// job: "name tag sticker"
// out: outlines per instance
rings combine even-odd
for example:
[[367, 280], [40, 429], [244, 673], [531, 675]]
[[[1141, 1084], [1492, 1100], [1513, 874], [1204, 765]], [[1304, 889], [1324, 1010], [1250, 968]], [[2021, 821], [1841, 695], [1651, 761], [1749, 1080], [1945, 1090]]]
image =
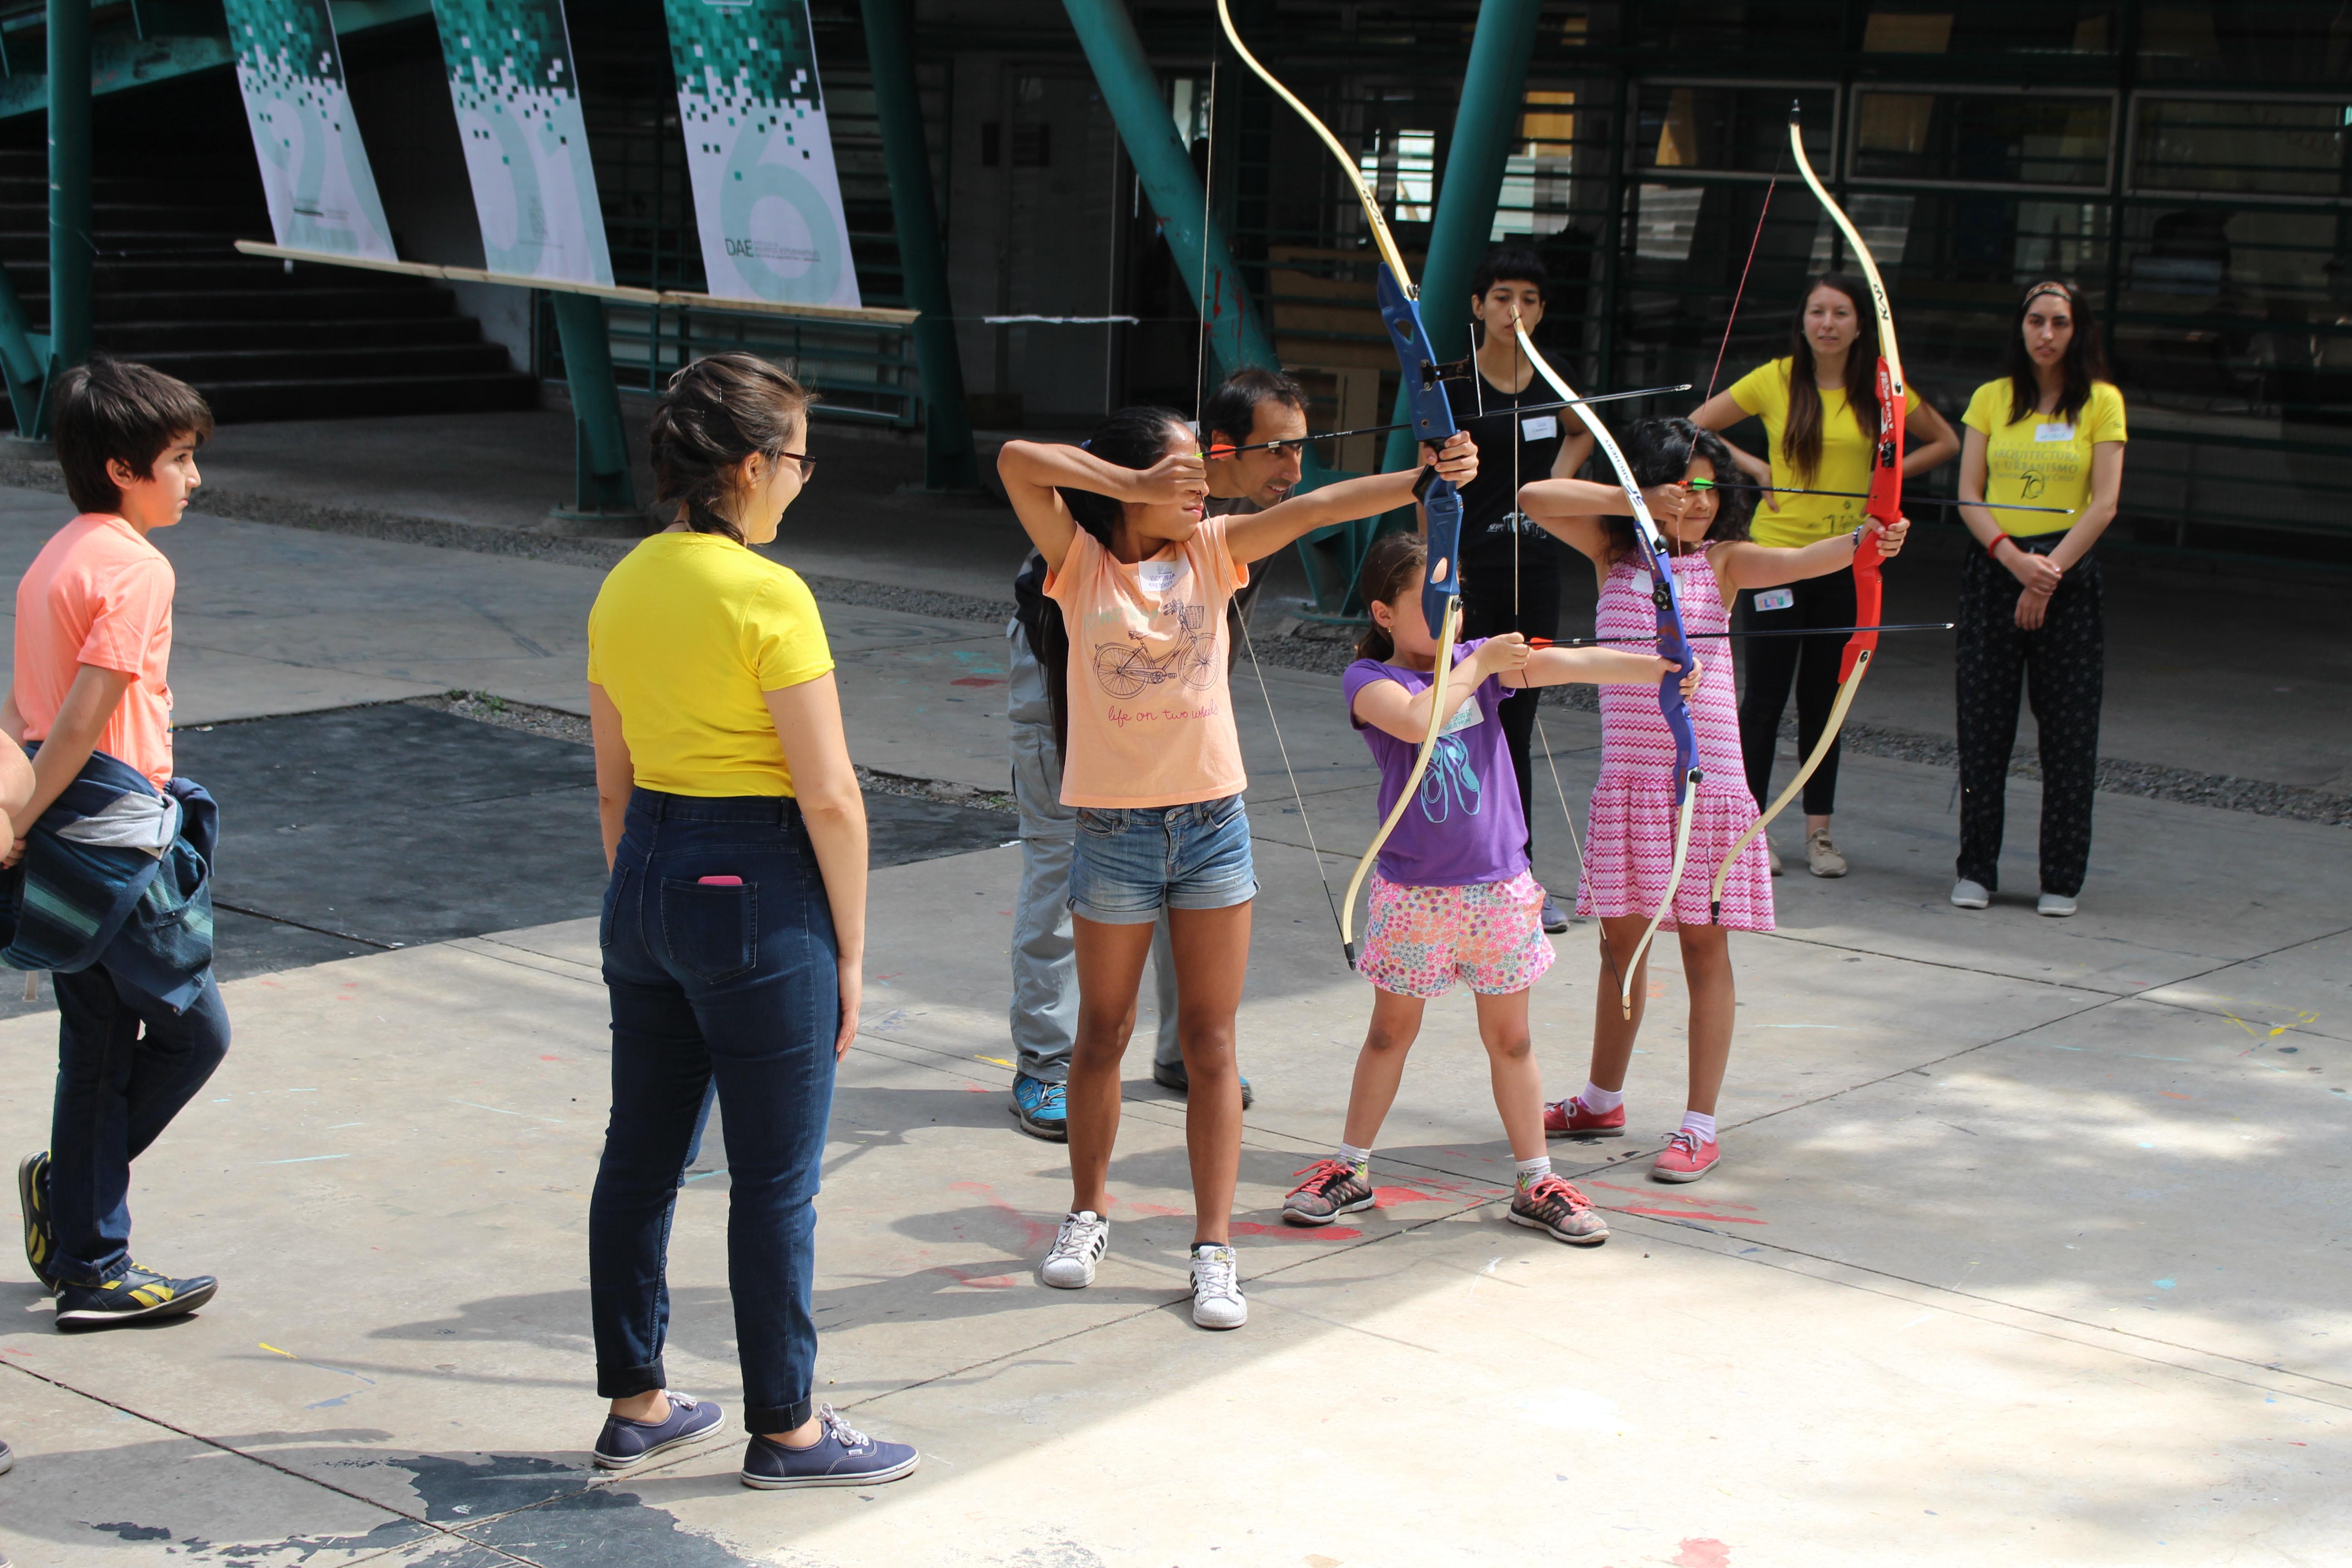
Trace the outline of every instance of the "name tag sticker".
[[1759, 611], [1786, 610], [1793, 607], [1793, 593], [1790, 588], [1782, 587], [1760, 592], [1755, 595], [1753, 603], [1756, 609]]
[[2037, 423], [2034, 438], [2037, 443], [2070, 442], [2074, 439], [2075, 428], [2072, 424]]
[[1475, 695], [1460, 706], [1447, 721], [1442, 733], [1450, 734], [1483, 722], [1484, 714]]
[[1145, 591], [1157, 595], [1165, 595], [1184, 576], [1186, 563], [1181, 560], [1149, 560], [1138, 563], [1139, 581]]
[[1559, 427], [1558, 416], [1547, 414], [1521, 418], [1522, 439], [1532, 441], [1550, 439], [1558, 436]]
[[1649, 597], [1654, 591], [1654, 584], [1652, 574], [1645, 569], [1637, 568], [1631, 574], [1631, 584], [1636, 594], [1645, 598]]

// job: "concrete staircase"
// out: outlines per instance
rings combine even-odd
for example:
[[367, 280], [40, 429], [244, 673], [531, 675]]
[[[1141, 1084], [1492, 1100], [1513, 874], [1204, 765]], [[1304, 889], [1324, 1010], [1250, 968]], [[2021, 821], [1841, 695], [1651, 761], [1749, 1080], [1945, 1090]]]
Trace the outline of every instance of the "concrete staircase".
[[[197, 386], [222, 423], [535, 408], [540, 392], [534, 377], [512, 365], [505, 347], [484, 342], [476, 321], [457, 312], [453, 295], [425, 280], [328, 266], [296, 266], [237, 254], [233, 240], [268, 237], [271, 229], [256, 190], [100, 176], [95, 189], [94, 342], [109, 353], [152, 364]], [[45, 154], [32, 150], [0, 150], [0, 255], [36, 331], [47, 330], [47, 213]]]

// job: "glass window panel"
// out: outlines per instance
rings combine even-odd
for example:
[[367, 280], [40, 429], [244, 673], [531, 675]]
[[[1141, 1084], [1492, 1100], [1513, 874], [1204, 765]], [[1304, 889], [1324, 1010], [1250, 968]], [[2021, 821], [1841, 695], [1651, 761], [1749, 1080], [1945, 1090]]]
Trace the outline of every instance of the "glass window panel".
[[1431, 222], [1433, 190], [1435, 132], [1406, 129], [1378, 140], [1375, 146], [1359, 155], [1360, 166], [1394, 223], [1405, 224]]
[[1640, 85], [1634, 140], [1635, 165], [1644, 171], [1792, 173], [1787, 150], [1787, 120], [1792, 100], [1802, 106], [1808, 157], [1825, 174], [1830, 170], [1835, 97], [1833, 89], [1779, 86], [1730, 88], [1646, 83]]
[[1635, 228], [1635, 254], [1643, 259], [1681, 262], [1688, 260], [1706, 190], [1702, 187], [1675, 187], [1658, 184], [1644, 184], [1640, 187]]
[[2352, 14], [2337, 0], [2147, 0], [2138, 28], [2139, 67], [2144, 79], [2252, 84], [2278, 89], [2300, 83], [2341, 85], [2352, 73]]
[[2232, 195], [2336, 197], [2352, 195], [2352, 163], [2347, 163], [2347, 145], [2352, 132], [2352, 95], [2338, 102], [2293, 102], [2141, 98], [2135, 101], [2136, 130], [2131, 176], [2135, 189], [2228, 193]]
[[1555, 235], [1567, 227], [1573, 204], [1571, 180], [1577, 118], [1573, 109], [1577, 98], [1573, 90], [1533, 89], [1526, 93], [1519, 143], [1508, 155], [1489, 239], [1498, 241], [1512, 236]]
[[[1842, 204], [1883, 273], [1891, 275], [1902, 263], [1906, 249], [1916, 198], [1910, 195], [1851, 193]], [[1815, 273], [1853, 267], [1853, 258], [1841, 233], [1824, 209], [1818, 218], [1809, 265]]]
[[1904, 92], [1866, 89], [1856, 92], [1853, 173], [1855, 178], [2103, 187], [2106, 181], [2113, 118], [2110, 100], [2101, 98], [1957, 92]]

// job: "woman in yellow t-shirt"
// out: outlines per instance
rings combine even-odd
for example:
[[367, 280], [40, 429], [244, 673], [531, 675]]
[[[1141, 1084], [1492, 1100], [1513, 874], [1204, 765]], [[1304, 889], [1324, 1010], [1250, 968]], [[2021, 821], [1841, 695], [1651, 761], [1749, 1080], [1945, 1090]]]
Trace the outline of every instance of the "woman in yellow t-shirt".
[[[1877, 319], [1865, 281], [1833, 272], [1813, 281], [1793, 324], [1788, 356], [1760, 365], [1693, 413], [1694, 425], [1719, 431], [1758, 416], [1765, 424], [1769, 461], [1733, 447], [1734, 458], [1753, 483], [1780, 489], [1867, 491], [1879, 430]], [[1768, 801], [1781, 717], [1794, 682], [1801, 755], [1811, 755], [1833, 706], [1847, 634], [1762, 637], [1748, 644], [1746, 686], [1738, 714], [1748, 785], [1760, 807]], [[1853, 626], [1856, 608], [1853, 575], [1843, 572], [1741, 595], [1745, 629], [1782, 631]], [[1768, 492], [1752, 522], [1752, 538], [1768, 546], [1797, 549], [1852, 530], [1864, 521], [1864, 500]], [[1830, 835], [1841, 747], [1833, 744], [1804, 790], [1808, 867], [1815, 876], [1843, 877], [1849, 866]], [[1905, 476], [1916, 476], [1941, 465], [1959, 450], [1959, 441], [1944, 417], [1906, 386]], [[1777, 852], [1769, 853], [1772, 871], [1781, 868]]]
[[714, 1086], [725, 1120], [730, 1182], [729, 1270], [750, 1437], [741, 1479], [755, 1489], [894, 1480], [916, 1468], [913, 1447], [866, 1438], [814, 1399], [814, 1210], [836, 1066], [857, 1029], [866, 922], [867, 831], [823, 626], [812, 595], [797, 574], [748, 548], [769, 542], [811, 473], [804, 391], [755, 355], [725, 353], [690, 364], [672, 378], [653, 419], [650, 455], [668, 528], [640, 542], [606, 577], [589, 616], [589, 697], [608, 882], [599, 935], [611, 1012], [612, 1110], [589, 1215], [589, 1276], [599, 1395], [612, 1403], [593, 1456], [602, 1468], [623, 1468], [717, 1427], [719, 1406], [665, 1389], [666, 1254], [672, 1213]]
[[[1959, 489], [1962, 519], [1979, 546], [1964, 568], [1956, 637], [1957, 733], [1963, 799], [1954, 906], [1984, 909], [1997, 885], [2006, 783], [2022, 689], [2034, 711], [2042, 782], [2038, 913], [2072, 916], [2088, 864], [2104, 668], [2103, 595], [2092, 548], [2117, 511], [2126, 437], [2125, 400], [2107, 376], [2098, 330], [2082, 293], [2069, 282], [2050, 279], [2029, 287], [2017, 311], [2000, 376], [1978, 388], [1968, 407]], [[2063, 512], [2010, 510], [2003, 503], [2063, 509]]]

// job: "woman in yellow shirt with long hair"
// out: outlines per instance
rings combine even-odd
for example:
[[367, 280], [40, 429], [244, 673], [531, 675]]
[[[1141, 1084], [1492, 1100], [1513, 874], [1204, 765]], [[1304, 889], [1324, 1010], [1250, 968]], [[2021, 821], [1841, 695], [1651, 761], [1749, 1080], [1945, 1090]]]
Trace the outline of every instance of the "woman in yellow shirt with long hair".
[[[2032, 283], [2017, 309], [2000, 375], [1978, 388], [1968, 407], [1959, 489], [1962, 520], [1978, 543], [1964, 569], [1956, 637], [1956, 713], [1962, 799], [1954, 906], [1985, 909], [1997, 884], [2007, 780], [2021, 693], [2033, 706], [2042, 776], [2039, 914], [2072, 916], [2087, 868], [2104, 672], [2104, 628], [2100, 577], [2091, 549], [2117, 512], [2127, 431], [2124, 399], [2108, 376], [2098, 330], [2081, 291], [2063, 279]], [[2014, 510], [2001, 503], [2063, 510]]]
[[[1881, 349], [1867, 283], [1851, 275], [1831, 272], [1811, 282], [1792, 326], [1789, 354], [1753, 370], [1690, 416], [1702, 429], [1723, 430], [1756, 416], [1765, 422], [1769, 461], [1733, 447], [1734, 458], [1752, 483], [1777, 488], [1866, 492], [1880, 426], [1874, 375]], [[1780, 726], [1792, 681], [1796, 689], [1800, 754], [1811, 754], [1834, 702], [1846, 635], [1759, 638], [1745, 652], [1747, 679], [1738, 716], [1748, 787], [1760, 806], [1769, 800]], [[1782, 631], [1853, 626], [1857, 607], [1850, 572], [1742, 594], [1745, 629]], [[1849, 531], [1864, 521], [1863, 499], [1768, 492], [1753, 518], [1752, 538], [1768, 547], [1800, 548]], [[1843, 877], [1849, 865], [1831, 837], [1840, 748], [1833, 746], [1803, 791], [1808, 868], [1815, 876]], [[1906, 388], [1906, 478], [1927, 472], [1958, 453], [1960, 441], [1936, 409]]]

